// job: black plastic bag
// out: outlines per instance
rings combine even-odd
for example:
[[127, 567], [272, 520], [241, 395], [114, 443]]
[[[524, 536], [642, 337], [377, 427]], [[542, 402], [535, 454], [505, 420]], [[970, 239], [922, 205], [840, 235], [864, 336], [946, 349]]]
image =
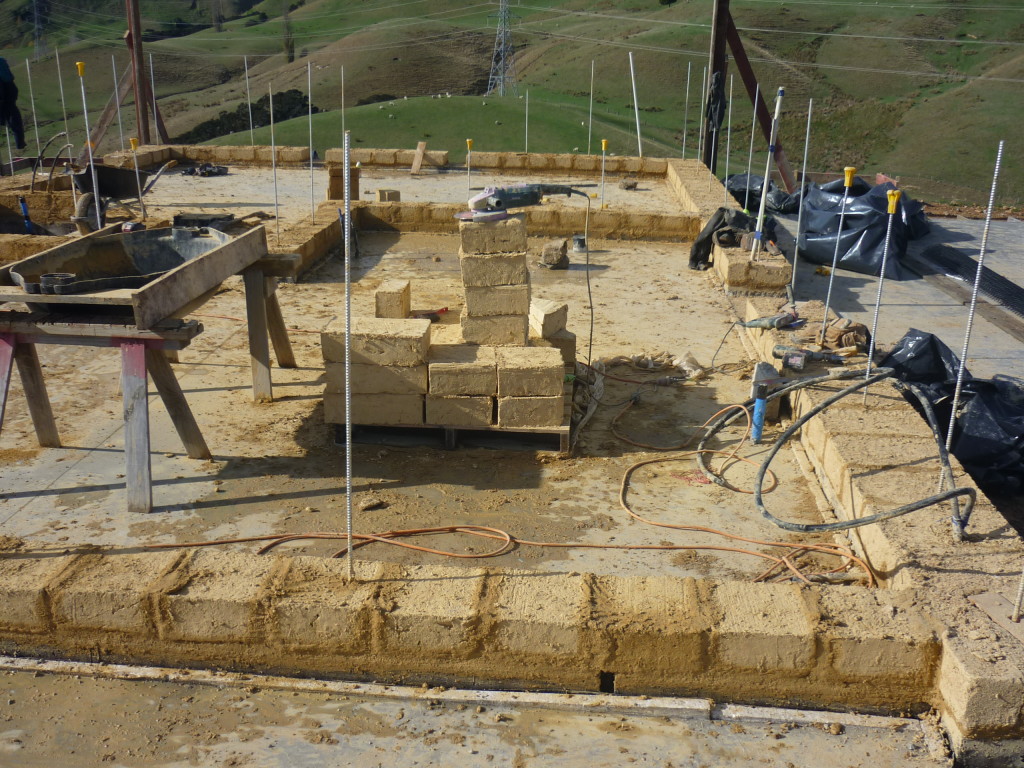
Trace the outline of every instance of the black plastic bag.
[[[896, 187], [889, 182], [872, 187], [856, 176], [847, 197], [843, 219], [843, 231], [839, 232], [840, 213], [843, 207], [844, 185], [842, 178], [820, 186], [810, 185], [804, 196], [802, 227], [799, 242], [801, 256], [814, 263], [831, 266], [836, 253], [837, 235], [839, 242], [837, 267], [874, 276], [880, 275], [887, 229], [889, 224], [887, 191]], [[899, 260], [905, 255], [908, 241], [927, 233], [929, 226], [923, 211], [923, 205], [903, 194], [892, 224], [885, 277], [891, 279], [903, 279], [905, 272]]]
[[[879, 364], [881, 367], [894, 368], [896, 377], [902, 380], [919, 384], [941, 383], [956, 379], [960, 363], [959, 357], [935, 335], [911, 328]], [[970, 378], [970, 373], [965, 371], [965, 378]]]
[[[727, 177], [725, 183], [726, 188], [738, 203], [746, 206], [746, 210], [753, 214], [759, 211], [761, 195], [764, 183], [764, 177], [751, 174], [735, 174]], [[766, 202], [766, 210], [776, 213], [796, 213], [799, 209], [799, 194], [790, 195], [781, 189], [773, 182], [769, 180], [768, 189], [768, 196]]]

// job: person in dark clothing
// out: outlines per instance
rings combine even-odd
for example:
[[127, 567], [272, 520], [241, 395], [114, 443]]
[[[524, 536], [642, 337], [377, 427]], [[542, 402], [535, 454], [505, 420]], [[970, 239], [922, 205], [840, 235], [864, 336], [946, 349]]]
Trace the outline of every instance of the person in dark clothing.
[[26, 147], [23, 123], [21, 115], [17, 106], [18, 90], [14, 80], [14, 76], [4, 58], [0, 57], [0, 124], [8, 127], [13, 134], [18, 150]]

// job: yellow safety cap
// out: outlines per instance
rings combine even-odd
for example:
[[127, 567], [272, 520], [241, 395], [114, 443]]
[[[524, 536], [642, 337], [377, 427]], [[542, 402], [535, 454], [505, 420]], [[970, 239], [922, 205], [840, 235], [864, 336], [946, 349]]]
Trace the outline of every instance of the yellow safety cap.
[[897, 212], [898, 203], [901, 197], [901, 191], [897, 189], [891, 189], [887, 191], [888, 207], [888, 212], [891, 216]]
[[851, 187], [853, 183], [854, 175], [856, 174], [857, 168], [852, 166], [848, 166], [844, 168], [845, 179], [844, 184], [847, 187]]
[[602, 139], [601, 142], [602, 151], [606, 151], [608, 147], [608, 140], [606, 139]]
[[139, 139], [136, 137], [130, 137], [129, 141], [131, 148], [134, 151], [138, 149], [139, 143]]
[[78, 74], [81, 78], [84, 76], [85, 67], [85, 63], [81, 61], [76, 62], [76, 66]]
[[471, 151], [473, 147], [473, 139], [467, 137], [466, 142], [467, 149]]

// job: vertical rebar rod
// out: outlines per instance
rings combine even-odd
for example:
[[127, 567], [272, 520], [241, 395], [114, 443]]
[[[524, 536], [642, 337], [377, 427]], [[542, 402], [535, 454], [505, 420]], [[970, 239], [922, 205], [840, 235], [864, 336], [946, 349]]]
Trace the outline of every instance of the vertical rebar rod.
[[114, 97], [116, 106], [119, 136], [119, 142], [122, 153], [125, 148], [124, 142], [123, 127], [121, 111], [121, 106], [120, 91], [118, 75], [116, 64], [116, 58], [113, 54], [111, 57], [114, 87]]
[[594, 80], [595, 70], [595, 63], [592, 59], [589, 108], [588, 127], [588, 135], [587, 154], [591, 155], [592, 139], [593, 113]]
[[729, 174], [729, 165], [731, 149], [731, 134], [732, 116], [734, 76], [730, 75], [729, 99], [727, 123], [727, 144], [725, 158], [725, 164], [723, 178], [723, 188], [724, 192], [723, 205], [727, 205], [729, 200], [730, 195], [727, 186], [727, 181]]
[[784, 90], [781, 86], [777, 91], [774, 114], [769, 134], [769, 139], [764, 178], [762, 185], [761, 196], [756, 224], [754, 243], [751, 249], [751, 254], [755, 256], [759, 253], [762, 247], [763, 230], [772, 164], [774, 158], [775, 144], [781, 118], [781, 109], [784, 96]]
[[[887, 260], [891, 239], [891, 234], [900, 196], [899, 190], [888, 190], [887, 194], [889, 209], [887, 227], [883, 247], [883, 251], [877, 289], [865, 374], [865, 379], [870, 379], [876, 342], [877, 329], [884, 284]], [[865, 385], [863, 397], [863, 403], [866, 407], [869, 388]]]
[[274, 203], [277, 243], [280, 244], [280, 224], [279, 201], [277, 166], [276, 144], [272, 84], [268, 85], [269, 101], [269, 117], [270, 123], [272, 168], [274, 193]]
[[143, 190], [141, 182], [141, 176], [138, 164], [137, 150], [138, 146], [138, 139], [135, 137], [130, 137], [129, 141], [133, 158], [134, 169], [136, 178], [138, 197], [142, 219], [145, 222], [147, 214], [143, 200]]
[[1022, 571], [1021, 579], [1019, 583], [1018, 589], [1014, 603], [1013, 611], [1010, 618], [1015, 623], [1019, 623], [1021, 617], [1022, 603], [1024, 603], [1024, 570]]
[[752, 118], [750, 142], [748, 154], [748, 162], [746, 174], [746, 186], [744, 198], [744, 212], [749, 213], [749, 194], [750, 190], [754, 139], [756, 130], [757, 118], [757, 105], [759, 98], [759, 83], [755, 89], [753, 116]]
[[157, 135], [157, 139], [160, 139], [157, 115], [158, 115], [157, 104], [157, 99], [155, 85], [155, 71], [153, 61], [153, 54], [149, 53], [149, 69], [153, 116], [153, 122]]
[[1005, 142], [1001, 140], [998, 146], [988, 205], [982, 237], [976, 272], [968, 314], [964, 340], [953, 399], [951, 415], [946, 437], [946, 450], [950, 451], [965, 374], [969, 346], [976, 309], [977, 301], [990, 228], [999, 172]]
[[[823, 344], [828, 321], [830, 304], [839, 257], [840, 247], [846, 208], [850, 189], [856, 169], [849, 165], [844, 170], [844, 191], [842, 199], [833, 258], [829, 278], [828, 286], [821, 325], [819, 344]], [[761, 192], [766, 193], [765, 188]]]
[[[66, 104], [63, 83], [63, 79], [60, 61], [59, 49], [55, 49], [55, 56], [57, 69], [59, 89], [61, 100], [63, 122], [64, 122], [65, 133], [69, 142], [71, 141], [68, 122]], [[74, 191], [74, 184], [72, 188]]]
[[102, 229], [102, 222], [100, 192], [97, 179], [97, 173], [94, 158], [93, 146], [88, 116], [88, 111], [84, 78], [85, 62], [77, 62], [76, 66], [79, 74], [83, 107], [83, 115], [85, 126], [86, 143], [90, 167], [96, 216], [97, 231]]
[[702, 71], [702, 83], [700, 97], [700, 115], [698, 133], [697, 159], [700, 160], [703, 156], [704, 123], [706, 110], [705, 107], [708, 74], [706, 65]]
[[251, 146], [255, 146], [252, 106], [250, 87], [249, 73], [247, 61], [247, 56], [243, 57], [245, 75], [246, 95], [246, 99], [248, 110], [249, 128], [250, 132]]
[[606, 138], [601, 140], [602, 150], [601, 175], [601, 209], [604, 210], [606, 206], [605, 203], [605, 182], [606, 154], [608, 142]]
[[686, 159], [686, 149], [688, 126], [688, 113], [690, 93], [691, 72], [692, 62], [687, 62], [687, 69], [686, 87], [684, 101], [684, 115], [683, 126], [682, 149], [682, 159]]
[[633, 102], [635, 117], [638, 148], [638, 157], [643, 157], [642, 146], [641, 131], [636, 80], [633, 56], [632, 50], [628, 54], [632, 86]]
[[28, 59], [25, 60], [27, 79], [29, 88], [30, 100], [32, 111], [34, 131], [37, 147], [36, 154], [39, 155], [41, 151], [37, 113], [35, 104], [33, 83], [30, 64]]
[[308, 103], [309, 145], [309, 184], [311, 215], [311, 222], [315, 224], [314, 178], [313, 145], [312, 98], [311, 60], [307, 60], [307, 81]]
[[799, 250], [799, 244], [802, 231], [803, 206], [804, 194], [807, 183], [807, 167], [813, 105], [813, 99], [809, 99], [805, 139], [800, 184], [798, 216], [792, 268], [790, 292], [795, 298], [795, 288]]
[[471, 138], [467, 138], [466, 141], [467, 152], [466, 157], [467, 179], [467, 194], [471, 194], [472, 189], [471, 176], [471, 165], [473, 141]]
[[341, 128], [344, 137], [346, 131], [345, 118], [346, 107], [345, 100], [345, 83], [344, 66], [340, 66], [341, 93]]
[[346, 521], [348, 548], [347, 553], [347, 568], [349, 581], [354, 580], [354, 571], [353, 554], [354, 548], [353, 529], [352, 478], [352, 414], [351, 401], [352, 397], [351, 374], [351, 202], [350, 179], [350, 133], [344, 132], [343, 154], [344, 204], [345, 209], [344, 224], [344, 272], [345, 294], [345, 441]]

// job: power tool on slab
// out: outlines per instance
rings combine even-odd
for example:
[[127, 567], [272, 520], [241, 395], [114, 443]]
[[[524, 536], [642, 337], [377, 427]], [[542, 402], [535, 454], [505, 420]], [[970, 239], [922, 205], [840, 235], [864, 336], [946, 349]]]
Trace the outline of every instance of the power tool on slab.
[[742, 321], [738, 323], [740, 326], [748, 328], [777, 329], [787, 328], [795, 325], [800, 322], [800, 319], [795, 311], [791, 312], [785, 312], [770, 316], [758, 318], [747, 321]]
[[455, 218], [462, 220], [477, 221], [496, 221], [508, 218], [510, 209], [539, 205], [545, 196], [560, 195], [572, 196], [577, 195], [590, 199], [588, 194], [568, 186], [536, 183], [538, 184], [519, 184], [506, 187], [488, 187], [468, 201], [469, 210], [456, 214]]
[[839, 354], [813, 351], [792, 346], [779, 344], [774, 346], [772, 352], [773, 358], [782, 360], [782, 367], [797, 371], [803, 370], [807, 362], [824, 362], [836, 364], [843, 364], [847, 358]]

